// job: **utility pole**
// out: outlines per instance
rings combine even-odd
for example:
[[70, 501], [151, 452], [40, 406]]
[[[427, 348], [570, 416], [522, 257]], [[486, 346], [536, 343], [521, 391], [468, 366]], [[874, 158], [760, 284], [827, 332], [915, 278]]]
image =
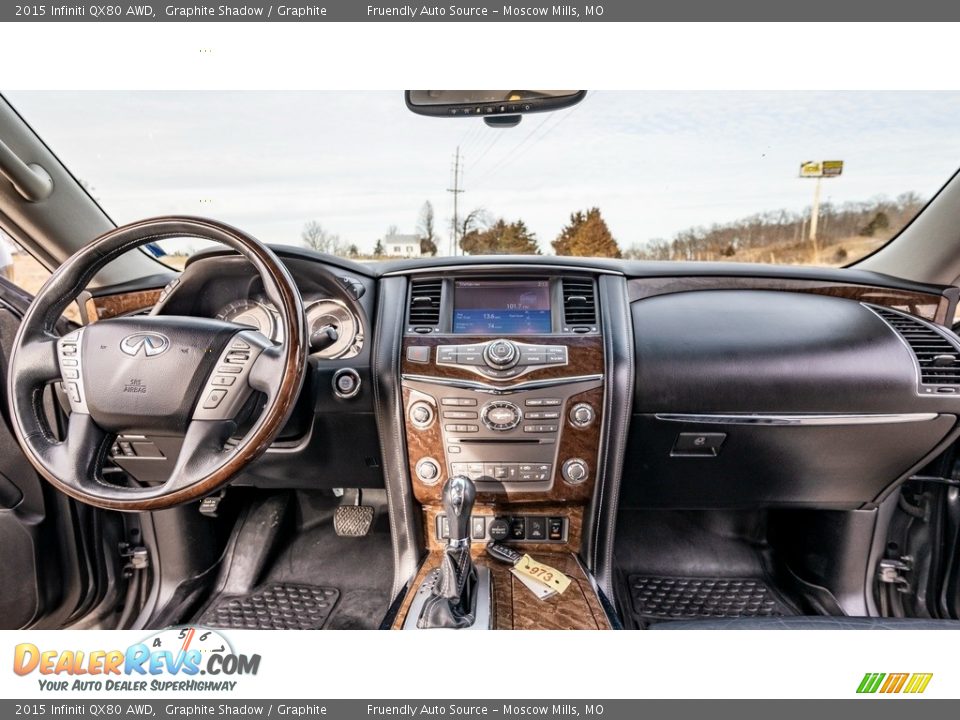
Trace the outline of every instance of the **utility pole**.
[[812, 244], [813, 250], [813, 262], [819, 265], [819, 250], [817, 238], [817, 233], [820, 210], [820, 199], [821, 183], [822, 177], [817, 177], [814, 189], [814, 196], [811, 211], [811, 216], [809, 230], [809, 238]]
[[464, 192], [460, 183], [461, 181], [462, 169], [459, 144], [456, 149], [454, 162], [453, 187], [446, 190], [453, 193], [453, 219], [452, 250], [451, 255], [457, 256], [459, 226], [458, 203], [458, 195]]
[[820, 211], [821, 183], [823, 178], [835, 178], [841, 176], [843, 169], [844, 161], [828, 160], [826, 161], [806, 161], [801, 163], [799, 177], [815, 179], [814, 195], [811, 212], [808, 237], [812, 246], [812, 262], [818, 265], [820, 252], [818, 238], [818, 226]]

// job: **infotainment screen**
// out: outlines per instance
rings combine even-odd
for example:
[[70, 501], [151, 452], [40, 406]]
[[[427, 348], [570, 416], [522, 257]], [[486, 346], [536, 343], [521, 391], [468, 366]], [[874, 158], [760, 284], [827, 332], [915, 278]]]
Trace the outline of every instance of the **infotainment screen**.
[[456, 280], [455, 285], [453, 323], [453, 332], [460, 334], [526, 334], [551, 332], [551, 310], [549, 280]]

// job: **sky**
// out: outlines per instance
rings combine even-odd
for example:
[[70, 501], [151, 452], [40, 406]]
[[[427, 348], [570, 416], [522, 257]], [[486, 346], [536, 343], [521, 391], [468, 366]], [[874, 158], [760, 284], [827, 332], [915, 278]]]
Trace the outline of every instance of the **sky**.
[[492, 216], [525, 221], [545, 253], [573, 211], [598, 206], [622, 249], [672, 235], [689, 227], [730, 221], [762, 211], [809, 207], [815, 182], [796, 177], [801, 161], [835, 159], [845, 161], [843, 177], [823, 181], [822, 200], [838, 203], [914, 191], [927, 199], [960, 167], [960, 92], [594, 92], [572, 109], [526, 117], [515, 129], [488, 129], [479, 118], [429, 118], [407, 111], [401, 92], [9, 92], [5, 95], [118, 224], [172, 212], [204, 215], [232, 223], [267, 242], [297, 245], [305, 222], [316, 221], [365, 253], [394, 225], [403, 233], [413, 233], [424, 201], [434, 204], [443, 255], [450, 251], [448, 225], [453, 213], [452, 166], [459, 145], [464, 167], [460, 211], [483, 208]]

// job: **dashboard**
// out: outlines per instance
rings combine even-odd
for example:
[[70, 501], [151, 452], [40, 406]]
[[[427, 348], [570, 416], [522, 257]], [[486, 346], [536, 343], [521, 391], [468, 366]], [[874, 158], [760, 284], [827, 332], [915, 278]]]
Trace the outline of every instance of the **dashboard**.
[[[957, 288], [918, 284], [862, 271], [546, 258], [427, 259], [361, 264], [291, 248], [277, 248], [302, 293], [311, 342], [308, 375], [298, 407], [278, 442], [234, 484], [276, 488], [388, 487], [393, 521], [414, 558], [417, 546], [437, 547], [446, 532], [439, 497], [445, 478], [461, 474], [473, 478], [478, 490], [475, 537], [574, 550], [602, 540], [603, 529], [613, 527], [617, 505], [650, 508], [796, 507], [844, 510], [874, 507], [910, 474], [952, 442], [960, 429], [960, 342], [946, 326], [957, 306]], [[228, 252], [198, 254], [164, 290], [150, 312], [216, 317], [256, 329], [279, 343], [275, 309], [248, 263]], [[115, 454], [117, 462], [143, 482], [163, 476], [163, 457], [175, 455], [174, 439], [153, 438], [156, 458]], [[113, 301], [102, 296], [92, 302], [107, 309]]]

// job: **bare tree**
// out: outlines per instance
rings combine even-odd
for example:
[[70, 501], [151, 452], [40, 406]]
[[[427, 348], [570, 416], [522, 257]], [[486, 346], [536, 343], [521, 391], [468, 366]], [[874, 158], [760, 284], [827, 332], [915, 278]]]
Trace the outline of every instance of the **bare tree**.
[[333, 255], [342, 254], [344, 248], [339, 235], [328, 232], [318, 221], [309, 221], [305, 225], [301, 234], [301, 238], [303, 242], [307, 247], [319, 252]]
[[458, 239], [462, 249], [462, 240], [473, 231], [487, 228], [492, 222], [490, 215], [484, 208], [480, 207], [471, 211], [463, 217], [458, 227], [454, 227], [454, 232]]
[[417, 232], [420, 238], [421, 254], [435, 256], [438, 250], [436, 242], [435, 223], [434, 209], [430, 201], [426, 201], [422, 207], [417, 227]]

